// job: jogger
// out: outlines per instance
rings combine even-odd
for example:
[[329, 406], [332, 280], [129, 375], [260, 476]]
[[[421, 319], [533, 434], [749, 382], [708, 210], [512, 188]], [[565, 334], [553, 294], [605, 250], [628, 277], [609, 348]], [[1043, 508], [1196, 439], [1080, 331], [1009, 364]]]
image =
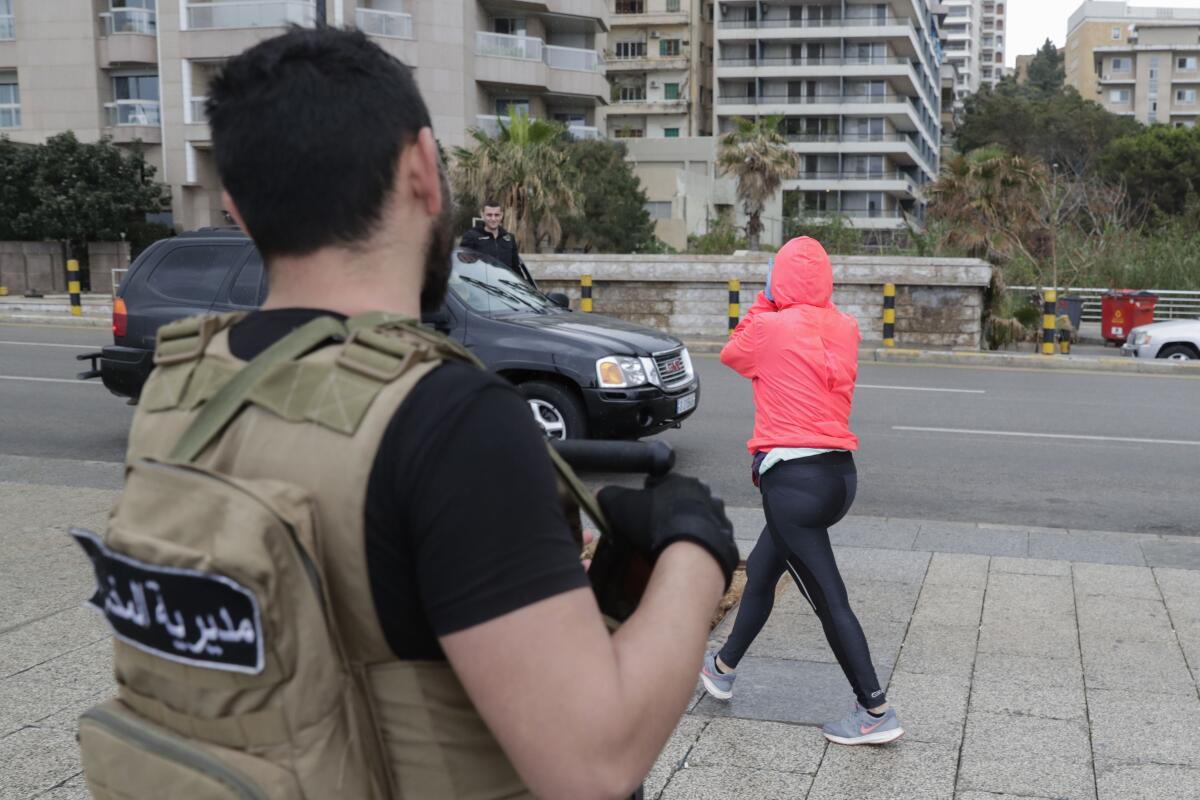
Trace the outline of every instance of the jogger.
[[734, 669], [768, 619], [773, 607], [777, 583], [786, 570], [819, 618], [826, 637], [859, 702], [865, 708], [874, 708], [887, 702], [878, 681], [860, 623], [850, 607], [847, 593], [831, 548], [828, 529], [847, 513], [856, 495], [857, 477], [852, 454], [841, 451], [781, 462], [759, 478], [767, 524], [747, 561], [747, 582], [732, 633], [718, 655], [723, 663]]

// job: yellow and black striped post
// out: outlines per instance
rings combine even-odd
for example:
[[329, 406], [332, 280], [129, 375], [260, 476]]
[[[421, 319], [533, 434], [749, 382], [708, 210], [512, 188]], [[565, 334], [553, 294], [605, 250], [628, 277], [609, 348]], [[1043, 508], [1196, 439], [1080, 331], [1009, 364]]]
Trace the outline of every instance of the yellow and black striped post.
[[883, 314], [883, 346], [888, 347], [895, 347], [895, 309], [896, 289], [894, 284], [889, 283], [884, 285]]
[[740, 317], [740, 280], [733, 279], [728, 281], [728, 329], [730, 333], [737, 327]]
[[581, 292], [580, 311], [590, 314], [593, 310], [592, 287], [593, 283], [591, 274], [584, 274], [580, 279]]
[[67, 260], [68, 282], [68, 289], [70, 301], [70, 311], [72, 315], [78, 316], [82, 314], [80, 291], [81, 292], [79, 277], [79, 262], [74, 259]]
[[1043, 323], [1042, 354], [1055, 355], [1056, 325], [1056, 315], [1057, 293], [1055, 289], [1046, 289], [1043, 294]]

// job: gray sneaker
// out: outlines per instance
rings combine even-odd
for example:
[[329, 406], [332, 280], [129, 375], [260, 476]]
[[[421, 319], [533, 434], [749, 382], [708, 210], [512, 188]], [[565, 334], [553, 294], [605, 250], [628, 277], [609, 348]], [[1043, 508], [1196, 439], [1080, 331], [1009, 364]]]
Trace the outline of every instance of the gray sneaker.
[[845, 745], [882, 744], [894, 741], [902, 736], [904, 731], [893, 708], [889, 707], [882, 718], [873, 717], [862, 707], [856, 703], [854, 709], [846, 718], [823, 726], [821, 731], [830, 742]]
[[736, 672], [721, 673], [717, 669], [715, 663], [716, 654], [712, 652], [706, 652], [700, 676], [706, 691], [715, 698], [722, 700], [729, 700], [732, 696], [733, 683], [736, 677]]

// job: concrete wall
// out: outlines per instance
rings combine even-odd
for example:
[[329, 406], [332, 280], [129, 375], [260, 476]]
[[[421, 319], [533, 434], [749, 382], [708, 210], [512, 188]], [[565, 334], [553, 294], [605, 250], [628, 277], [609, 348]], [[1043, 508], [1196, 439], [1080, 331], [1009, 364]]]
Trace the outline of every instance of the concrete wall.
[[[741, 279], [740, 303], [745, 311], [765, 284], [768, 261], [765, 256], [622, 256], [600, 255], [528, 255], [524, 259], [544, 290], [565, 292], [578, 305], [580, 275], [592, 274], [594, 311], [663, 329], [680, 336], [722, 336], [727, 330], [728, 280]], [[897, 342], [904, 346], [979, 347], [981, 335], [984, 290], [990, 281], [992, 269], [986, 262], [972, 259], [929, 259], [852, 256], [834, 258], [835, 304], [857, 318], [865, 341], [882, 340], [882, 284], [897, 284]]]
[[[6, 287], [10, 295], [20, 295], [33, 291], [44, 294], [67, 292], [67, 284], [61, 244], [57, 242], [0, 242], [0, 286]], [[111, 269], [128, 267], [130, 259], [129, 242], [94, 242], [88, 244], [90, 284], [84, 283], [85, 290], [108, 293], [112, 292]]]

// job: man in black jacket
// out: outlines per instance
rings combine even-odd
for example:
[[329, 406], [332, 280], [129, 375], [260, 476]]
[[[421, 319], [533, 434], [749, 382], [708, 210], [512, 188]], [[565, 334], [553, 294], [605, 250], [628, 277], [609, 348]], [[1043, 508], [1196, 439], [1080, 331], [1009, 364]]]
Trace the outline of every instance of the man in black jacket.
[[523, 271], [515, 237], [502, 226], [503, 210], [498, 202], [489, 200], [484, 203], [481, 214], [483, 220], [463, 235], [459, 246], [482, 253], [519, 272]]

